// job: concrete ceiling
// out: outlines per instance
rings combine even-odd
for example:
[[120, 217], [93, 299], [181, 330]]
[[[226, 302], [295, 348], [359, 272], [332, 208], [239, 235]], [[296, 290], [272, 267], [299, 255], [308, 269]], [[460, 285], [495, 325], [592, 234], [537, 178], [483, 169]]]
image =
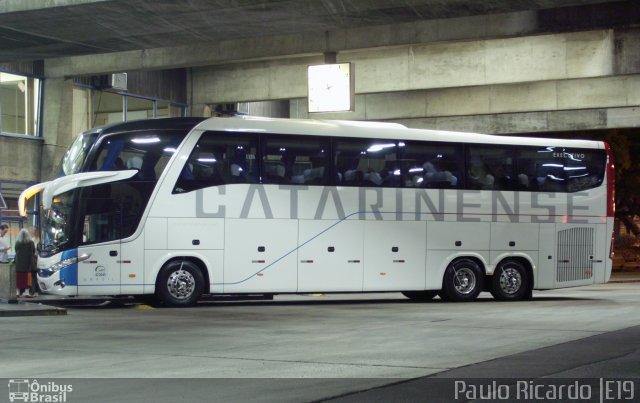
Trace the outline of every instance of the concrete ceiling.
[[485, 14], [575, 6], [609, 2], [609, 0], [186, 0], [43, 0], [39, 1], [5, 0], [0, 5], [0, 62], [34, 60], [59, 57], [178, 46], [199, 43], [214, 42], [226, 39], [269, 36], [313, 31], [322, 32], [348, 28]]

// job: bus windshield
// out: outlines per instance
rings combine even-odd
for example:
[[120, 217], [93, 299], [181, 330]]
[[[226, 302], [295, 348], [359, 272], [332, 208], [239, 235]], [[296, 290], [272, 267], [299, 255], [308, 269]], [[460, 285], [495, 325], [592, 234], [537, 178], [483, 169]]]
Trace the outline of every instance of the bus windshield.
[[81, 172], [84, 162], [91, 147], [95, 141], [98, 135], [97, 131], [92, 133], [86, 133], [79, 135], [73, 143], [68, 148], [62, 160], [61, 168], [62, 172], [62, 175], [69, 175]]
[[42, 221], [41, 236], [41, 251], [46, 257], [54, 254], [61, 250], [70, 240], [73, 228], [73, 197], [76, 191], [74, 190], [53, 197], [51, 208], [41, 210]]

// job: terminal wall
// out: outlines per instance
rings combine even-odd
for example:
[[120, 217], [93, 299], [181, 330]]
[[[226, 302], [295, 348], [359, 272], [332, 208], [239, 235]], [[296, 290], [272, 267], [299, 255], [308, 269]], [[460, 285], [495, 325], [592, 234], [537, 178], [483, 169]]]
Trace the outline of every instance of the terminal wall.
[[26, 139], [22, 137], [0, 136], [0, 179], [9, 181], [13, 180], [38, 182], [40, 173], [40, 152], [42, 145], [42, 141], [36, 138], [32, 138]]
[[[614, 74], [614, 34], [612, 30], [594, 31], [475, 41], [434, 43], [338, 52], [338, 62], [353, 62], [355, 66], [356, 93], [361, 94], [491, 85], [608, 76]], [[321, 57], [293, 59], [207, 67], [193, 69], [194, 89], [194, 103], [211, 102], [249, 101], [305, 97], [307, 92], [306, 69], [308, 64], [324, 62]]]
[[[542, 81], [538, 82], [440, 89], [357, 95], [355, 112], [326, 114], [314, 114], [314, 117], [331, 119], [391, 120], [413, 127], [426, 127], [439, 129], [499, 133], [536, 132], [639, 127], [640, 95], [640, 74], [579, 79]], [[291, 101], [291, 117], [309, 118], [306, 97]]]
[[640, 29], [615, 30], [607, 29], [581, 32], [561, 33], [511, 38], [432, 43], [338, 52], [338, 62], [354, 62], [356, 81], [356, 106], [354, 112], [326, 114], [309, 114], [307, 110], [307, 65], [324, 62], [320, 56], [192, 68], [194, 115], [206, 104], [274, 99], [289, 99], [291, 118], [357, 119], [362, 120], [390, 120], [417, 127], [499, 133], [536, 132], [633, 127], [640, 126], [638, 111], [640, 106]]

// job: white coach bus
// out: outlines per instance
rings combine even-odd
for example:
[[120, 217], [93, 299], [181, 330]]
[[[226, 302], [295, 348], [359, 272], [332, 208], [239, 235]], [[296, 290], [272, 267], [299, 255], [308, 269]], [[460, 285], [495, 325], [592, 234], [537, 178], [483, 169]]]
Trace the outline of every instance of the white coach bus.
[[448, 301], [470, 301], [486, 290], [499, 300], [518, 300], [530, 297], [532, 289], [549, 289], [607, 282], [610, 276], [614, 205], [614, 168], [608, 144], [594, 141], [526, 138], [410, 129], [398, 124], [363, 122], [265, 119], [261, 118], [211, 118], [197, 125], [174, 148], [152, 132], [133, 133], [121, 141], [116, 151], [107, 149], [95, 153], [97, 159], [122, 159], [122, 170], [82, 172], [37, 185], [42, 191], [40, 251], [38, 282], [44, 292], [60, 295], [154, 295], [168, 306], [193, 305], [202, 294], [255, 294], [401, 291], [410, 299], [428, 300], [437, 295]]

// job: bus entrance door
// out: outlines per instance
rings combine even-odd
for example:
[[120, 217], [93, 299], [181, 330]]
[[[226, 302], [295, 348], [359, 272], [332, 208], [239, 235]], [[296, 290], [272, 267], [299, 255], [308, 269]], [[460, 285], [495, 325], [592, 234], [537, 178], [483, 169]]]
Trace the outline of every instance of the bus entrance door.
[[[78, 256], [85, 254], [89, 257], [78, 265], [78, 295], [116, 295], [121, 293], [121, 244], [120, 240], [122, 221], [122, 216], [120, 208], [114, 208], [115, 211], [101, 211], [85, 215], [83, 241], [85, 245], [78, 248]], [[94, 204], [100, 204], [96, 200]]]

